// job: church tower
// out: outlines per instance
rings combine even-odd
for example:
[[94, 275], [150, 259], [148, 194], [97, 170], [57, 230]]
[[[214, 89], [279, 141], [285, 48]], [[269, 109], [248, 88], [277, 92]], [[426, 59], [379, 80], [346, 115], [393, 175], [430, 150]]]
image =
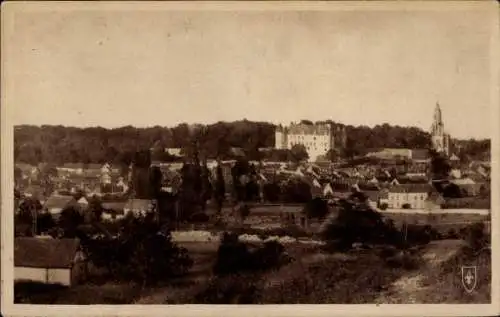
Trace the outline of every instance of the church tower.
[[446, 154], [444, 155], [449, 156], [450, 146], [450, 139], [449, 135], [445, 133], [443, 120], [442, 117], [442, 112], [439, 103], [437, 103], [435, 108], [434, 113], [433, 123], [431, 129], [432, 147], [436, 152]]

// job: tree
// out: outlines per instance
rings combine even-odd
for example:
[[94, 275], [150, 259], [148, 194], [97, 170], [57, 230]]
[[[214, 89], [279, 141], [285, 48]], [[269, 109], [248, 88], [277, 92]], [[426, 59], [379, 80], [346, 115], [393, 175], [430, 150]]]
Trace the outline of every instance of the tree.
[[298, 162], [306, 160], [310, 157], [309, 156], [306, 149], [304, 145], [300, 144], [296, 144], [294, 145], [293, 145], [290, 151], [291, 152], [292, 160], [296, 162]]
[[305, 203], [311, 200], [312, 198], [311, 188], [309, 184], [299, 179], [295, 179], [290, 181], [286, 184], [283, 189], [283, 201], [290, 203]]
[[336, 149], [331, 149], [325, 154], [325, 158], [330, 161], [333, 162], [334, 162], [338, 161], [341, 155], [340, 151]]
[[271, 202], [277, 202], [280, 200], [281, 192], [281, 187], [275, 182], [268, 182], [270, 183], [265, 183], [263, 186], [263, 191], [264, 201]]
[[62, 230], [65, 238], [74, 238], [78, 236], [78, 227], [84, 223], [84, 219], [83, 215], [79, 211], [78, 207], [73, 204], [71, 204], [62, 209], [59, 219], [58, 225]]
[[89, 203], [88, 210], [92, 216], [92, 221], [95, 221], [100, 222], [102, 218], [103, 211], [104, 211], [101, 200], [98, 197], [94, 196], [89, 201]]
[[97, 267], [106, 267], [109, 273], [114, 279], [133, 281], [143, 286], [156, 285], [173, 277], [185, 274], [193, 264], [186, 249], [178, 247], [171, 239], [170, 231], [161, 231], [161, 226], [150, 217], [135, 217], [131, 215], [122, 220], [120, 232], [115, 239], [104, 238], [90, 239], [86, 244], [90, 258]]
[[402, 240], [400, 239], [401, 235], [394, 231], [395, 229], [389, 226], [383, 219], [381, 214], [374, 210], [365, 202], [361, 202], [347, 199], [349, 200], [341, 200], [337, 209], [338, 216], [329, 220], [326, 224], [322, 232], [323, 239], [330, 243], [336, 243], [339, 249], [347, 249], [351, 248], [352, 244], [356, 242], [367, 243], [389, 243], [397, 245], [401, 244]]
[[447, 179], [451, 170], [451, 166], [447, 159], [442, 153], [438, 153], [434, 150], [430, 150], [429, 152], [431, 157], [431, 170], [432, 176], [434, 180], [440, 180]]
[[304, 211], [308, 218], [324, 219], [327, 215], [329, 211], [329, 208], [327, 203], [326, 200], [319, 198], [314, 198], [305, 204]]
[[219, 163], [216, 168], [216, 175], [214, 189], [214, 198], [217, 205], [217, 213], [220, 214], [222, 209], [223, 203], [225, 199], [225, 193], [226, 191], [225, 186], [225, 182], [221, 165]]

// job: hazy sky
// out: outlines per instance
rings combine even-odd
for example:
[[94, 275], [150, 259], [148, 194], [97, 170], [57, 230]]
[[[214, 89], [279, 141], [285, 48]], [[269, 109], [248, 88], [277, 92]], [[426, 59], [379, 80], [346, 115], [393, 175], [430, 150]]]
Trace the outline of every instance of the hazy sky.
[[491, 99], [490, 57], [492, 36], [491, 11], [483, 10], [401, 11], [232, 11], [199, 11], [65, 10], [17, 12], [13, 24], [14, 31], [8, 39], [6, 78], [10, 85], [7, 91], [8, 107], [14, 107], [14, 124], [59, 124], [77, 126], [171, 126], [181, 122], [208, 123], [244, 119], [286, 123], [302, 119], [320, 120], [328, 119], [352, 125], [399, 124], [430, 128], [434, 108], [437, 101], [441, 104], [446, 129], [455, 137], [490, 137]]

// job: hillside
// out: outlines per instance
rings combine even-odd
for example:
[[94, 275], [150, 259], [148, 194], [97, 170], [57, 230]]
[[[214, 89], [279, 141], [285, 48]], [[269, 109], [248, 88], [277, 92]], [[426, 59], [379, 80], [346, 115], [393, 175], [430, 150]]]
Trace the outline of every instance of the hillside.
[[[59, 126], [16, 126], [14, 136], [14, 151], [16, 161], [27, 163], [50, 162], [58, 163], [73, 162], [89, 163], [120, 162], [129, 160], [130, 153], [151, 148], [163, 149], [168, 147], [188, 149], [192, 146], [195, 134], [205, 155], [209, 157], [227, 156], [231, 147], [242, 147], [250, 158], [255, 159], [259, 158], [258, 149], [262, 147], [273, 147], [275, 125], [265, 122], [255, 122], [243, 120], [232, 122], [220, 122], [204, 126], [183, 124], [172, 127], [159, 127], [139, 128], [128, 126], [111, 129], [98, 127], [82, 128]], [[407, 147], [412, 148], [428, 148], [429, 134], [419, 128], [394, 126], [384, 124], [371, 127], [346, 125], [347, 139], [346, 149], [342, 150], [344, 156], [354, 156], [364, 154], [369, 149], [388, 147], [393, 148]], [[461, 140], [460, 145], [462, 154], [475, 158], [490, 150], [489, 140]]]

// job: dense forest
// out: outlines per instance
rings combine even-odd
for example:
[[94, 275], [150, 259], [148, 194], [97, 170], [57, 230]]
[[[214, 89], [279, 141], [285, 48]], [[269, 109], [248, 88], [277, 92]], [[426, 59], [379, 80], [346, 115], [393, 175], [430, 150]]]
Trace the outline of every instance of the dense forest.
[[[241, 147], [250, 159], [261, 159], [263, 154], [258, 148], [273, 147], [275, 126], [269, 123], [243, 120], [232, 122], [220, 122], [209, 125], [195, 125], [181, 124], [171, 128], [158, 126], [146, 128], [136, 128], [131, 126], [109, 129], [98, 127], [82, 128], [59, 126], [16, 126], [14, 136], [14, 153], [16, 161], [35, 164], [40, 162], [67, 163], [84, 163], [125, 162], [130, 160], [133, 152], [154, 148], [159, 153], [164, 153], [164, 148], [181, 148], [187, 155], [196, 143], [202, 152], [201, 156], [209, 158], [227, 158], [232, 156], [231, 147]], [[371, 150], [384, 147], [399, 148], [428, 148], [430, 137], [428, 133], [416, 127], [403, 127], [384, 124], [372, 128], [365, 126], [346, 126], [347, 137], [346, 148], [337, 154], [344, 157], [351, 157], [362, 155]], [[454, 140], [456, 154], [473, 159], [482, 159], [489, 155], [490, 140]]]

